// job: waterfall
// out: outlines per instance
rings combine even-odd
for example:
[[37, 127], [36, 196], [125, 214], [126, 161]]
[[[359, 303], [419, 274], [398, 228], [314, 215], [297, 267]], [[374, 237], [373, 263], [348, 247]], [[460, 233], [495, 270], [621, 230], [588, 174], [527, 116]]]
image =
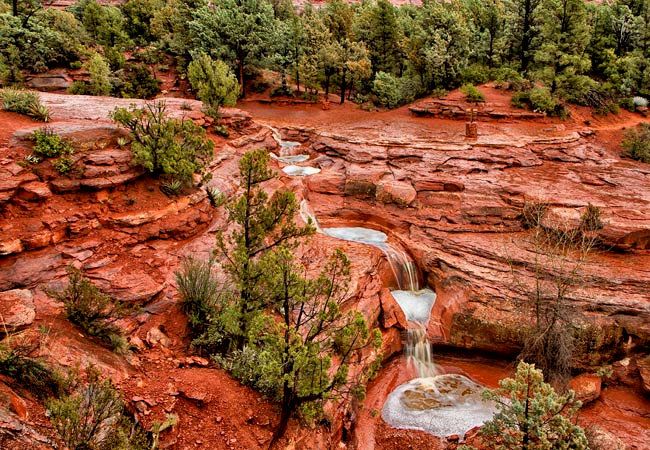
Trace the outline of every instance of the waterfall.
[[405, 250], [397, 245], [388, 242], [388, 237], [385, 233], [373, 229], [358, 227], [343, 227], [321, 228], [315, 215], [307, 201], [303, 200], [300, 204], [300, 213], [303, 220], [307, 223], [311, 222], [321, 233], [343, 240], [357, 242], [373, 246], [382, 250], [388, 261], [399, 289], [391, 292], [394, 298], [404, 312], [409, 324], [406, 334], [405, 352], [410, 364], [415, 367], [419, 378], [426, 378], [436, 376], [438, 371], [433, 360], [431, 346], [427, 338], [426, 329], [436, 297], [436, 293], [427, 288], [419, 289], [419, 274], [415, 262]]
[[437, 376], [439, 372], [433, 360], [431, 346], [427, 338], [426, 329], [424, 325], [414, 322], [409, 322], [409, 327], [406, 332], [407, 336], [405, 349], [405, 353], [409, 365], [413, 366], [418, 374], [418, 378], [427, 378]]

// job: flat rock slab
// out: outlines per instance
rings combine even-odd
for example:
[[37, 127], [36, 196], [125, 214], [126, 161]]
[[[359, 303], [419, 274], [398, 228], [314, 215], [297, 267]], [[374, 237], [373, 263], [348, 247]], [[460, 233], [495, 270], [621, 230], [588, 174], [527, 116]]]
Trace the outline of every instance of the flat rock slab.
[[2, 328], [0, 328], [0, 333], [5, 329], [8, 331], [14, 331], [25, 328], [32, 324], [35, 318], [36, 312], [31, 291], [23, 289], [16, 289], [7, 291], [0, 292], [0, 316]]

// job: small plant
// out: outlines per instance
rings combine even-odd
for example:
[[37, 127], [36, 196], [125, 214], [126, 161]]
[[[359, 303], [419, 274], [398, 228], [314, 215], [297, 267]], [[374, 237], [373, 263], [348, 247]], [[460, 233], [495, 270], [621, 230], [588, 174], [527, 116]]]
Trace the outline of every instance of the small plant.
[[163, 181], [160, 188], [163, 193], [168, 196], [175, 196], [179, 194], [183, 188], [183, 184], [181, 180], [173, 178]]
[[215, 188], [208, 188], [207, 191], [208, 197], [211, 204], [215, 209], [223, 205], [226, 201], [226, 196], [219, 189]]
[[650, 124], [646, 123], [640, 123], [637, 127], [627, 130], [624, 135], [624, 138], [621, 144], [625, 151], [624, 155], [641, 162], [650, 163]]
[[56, 160], [53, 164], [54, 168], [61, 174], [65, 174], [71, 171], [74, 165], [74, 161], [68, 156], [62, 156]]
[[2, 102], [2, 108], [5, 110], [22, 114], [27, 115], [37, 120], [44, 122], [48, 122], [50, 118], [50, 114], [48, 108], [41, 103], [38, 95], [32, 92], [10, 88], [0, 89], [0, 99]]
[[171, 428], [175, 427], [178, 423], [178, 415], [174, 414], [167, 414], [165, 419], [163, 422], [157, 421], [154, 422], [151, 427], [152, 441], [151, 449], [157, 449], [159, 444], [160, 434], [164, 431]]
[[56, 133], [51, 128], [45, 127], [33, 132], [32, 137], [31, 137], [34, 143], [33, 152], [42, 157], [48, 158], [71, 155], [74, 151], [72, 145], [66, 140]]
[[68, 448], [77, 450], [86, 449], [99, 450], [118, 449], [143, 450], [152, 448], [146, 433], [126, 414], [124, 403], [118, 391], [108, 379], [102, 379], [98, 370], [90, 366], [86, 369], [87, 375], [87, 382], [78, 387], [75, 392], [59, 399], [48, 401], [47, 408], [51, 422], [61, 438]]
[[42, 158], [37, 155], [33, 154], [29, 154], [31, 155], [28, 155], [24, 158], [27, 163], [32, 164], [37, 164], [41, 162], [42, 160]]
[[602, 229], [604, 225], [601, 218], [601, 209], [597, 206], [593, 205], [589, 203], [586, 208], [580, 219], [580, 229], [584, 231], [596, 231]]
[[639, 96], [634, 96], [632, 100], [635, 108], [646, 108], [648, 105], [648, 101], [646, 98]]
[[213, 127], [214, 131], [216, 134], [225, 138], [228, 138], [230, 134], [228, 129], [225, 125], [219, 124], [218, 124]]
[[469, 102], [474, 102], [476, 103], [485, 101], [485, 98], [482, 92], [475, 86], [471, 84], [466, 84], [461, 87], [461, 92], [465, 95], [465, 99]]
[[119, 148], [124, 148], [127, 144], [128, 146], [129, 141], [127, 138], [123, 137], [119, 137], [117, 140], [117, 144]]
[[611, 365], [606, 365], [598, 368], [597, 372], [596, 370], [596, 375], [602, 378], [611, 378], [613, 374], [613, 369]]
[[193, 338], [201, 335], [207, 328], [211, 316], [214, 315], [216, 303], [219, 298], [220, 291], [219, 286], [212, 274], [212, 261], [204, 261], [189, 257], [183, 261], [180, 270], [176, 272], [176, 281], [182, 304], [182, 309], [188, 318], [188, 322]]
[[109, 296], [101, 292], [91, 281], [84, 277], [81, 271], [73, 267], [68, 267], [68, 286], [62, 291], [49, 291], [48, 294], [57, 300], [63, 303], [68, 320], [82, 329], [90, 335], [96, 337], [104, 344], [119, 354], [127, 351], [127, 343], [119, 328], [112, 323], [123, 314], [123, 308], [121, 304], [112, 300]]
[[184, 111], [191, 111], [192, 109], [192, 107], [190, 103], [186, 101], [185, 101], [180, 105], [180, 109]]
[[65, 381], [62, 376], [41, 362], [33, 358], [27, 357], [19, 347], [13, 347], [2, 343], [0, 346], [0, 374], [5, 375], [13, 379], [15, 383], [22, 387], [27, 389], [40, 398], [62, 395], [65, 389]]
[[520, 215], [520, 220], [522, 224], [525, 229], [531, 229], [537, 227], [541, 225], [542, 221], [546, 214], [548, 209], [548, 204], [543, 202], [530, 201], [526, 201], [523, 206], [522, 211]]

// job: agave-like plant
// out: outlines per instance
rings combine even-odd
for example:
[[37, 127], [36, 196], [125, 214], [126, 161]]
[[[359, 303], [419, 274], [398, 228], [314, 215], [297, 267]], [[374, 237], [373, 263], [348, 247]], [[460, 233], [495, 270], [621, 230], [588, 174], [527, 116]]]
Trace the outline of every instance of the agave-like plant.
[[183, 186], [182, 180], [177, 179], [173, 178], [162, 182], [160, 188], [162, 192], [169, 196], [174, 196], [179, 194]]

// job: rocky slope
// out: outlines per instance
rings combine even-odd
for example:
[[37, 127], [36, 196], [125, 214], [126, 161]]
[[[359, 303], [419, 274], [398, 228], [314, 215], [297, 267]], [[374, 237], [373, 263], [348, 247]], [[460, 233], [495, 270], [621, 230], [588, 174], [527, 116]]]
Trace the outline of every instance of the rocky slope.
[[[613, 378], [640, 391], [648, 374], [646, 353], [650, 332], [650, 168], [621, 158], [611, 142], [621, 124], [598, 124], [592, 127], [537, 118], [534, 124], [510, 120], [480, 123], [477, 141], [463, 138], [464, 122], [412, 117], [407, 110], [372, 114], [354, 110], [294, 110], [263, 106], [265, 113], [224, 109], [224, 121], [232, 132], [228, 139], [211, 136], [216, 144], [209, 185], [229, 195], [237, 191], [237, 159], [247, 149], [262, 147], [278, 151], [267, 123], [280, 129], [284, 138], [299, 141], [322, 173], [304, 178], [281, 177], [267, 184], [268, 189], [290, 188], [309, 202], [323, 225], [360, 224], [382, 229], [410, 251], [438, 296], [428, 334], [439, 347], [511, 354], [519, 348], [521, 286], [509, 280], [514, 265], [521, 280], [529, 280], [532, 249], [518, 217], [525, 200], [549, 201], [551, 216], [576, 222], [588, 202], [600, 206], [606, 226], [597, 233], [602, 245], [584, 266], [584, 285], [575, 290], [571, 298], [600, 333], [588, 365], [630, 353]], [[31, 167], [23, 162], [30, 149], [29, 134], [41, 125], [14, 114], [0, 113], [0, 199], [0, 311], [8, 328], [33, 345], [33, 354], [64, 368], [91, 361], [115, 381], [145, 427], [172, 411], [180, 415], [180, 425], [163, 437], [170, 448], [265, 448], [278, 417], [274, 405], [188, 352], [184, 319], [178, 308], [173, 274], [184, 256], [208, 257], [214, 243], [214, 233], [225, 226], [224, 211], [211, 208], [204, 189], [191, 190], [171, 199], [160, 192], [157, 182], [130, 164], [130, 153], [117, 142], [122, 133], [107, 117], [114, 108], [140, 101], [41, 93], [42, 100], [52, 110], [52, 129], [76, 142], [75, 169], [71, 176], [59, 176], [47, 161]], [[43, 290], [63, 284], [67, 265], [80, 266], [91, 279], [113, 297], [139, 306], [139, 312], [119, 324], [128, 332], [134, 353], [120, 358], [82, 335], [65, 320], [60, 307]], [[353, 264], [352, 306], [383, 329], [386, 358], [400, 351], [404, 319], [387, 288], [394, 282], [383, 254], [376, 249], [319, 235], [299, 251], [313, 262], [324, 260], [332, 249], [343, 246]], [[380, 378], [370, 387], [368, 408], [337, 409], [331, 429], [304, 430], [294, 423], [288, 439], [298, 448], [327, 448], [342, 439], [361, 448], [433, 445], [430, 437], [389, 430], [370, 410], [381, 406], [387, 386], [394, 386], [405, 374], [394, 359]], [[9, 380], [0, 380], [0, 388], [11, 390], [0, 398], [0, 421], [14, 448], [24, 448], [25, 442], [49, 448], [54, 437], [41, 405], [26, 393], [9, 389]], [[166, 98], [170, 113], [207, 124], [199, 102]], [[636, 420], [621, 433], [625, 438], [647, 427], [643, 401], [629, 413]], [[470, 363], [462, 369], [488, 385], [496, 383]], [[601, 408], [591, 413], [594, 421], [604, 422]]]

